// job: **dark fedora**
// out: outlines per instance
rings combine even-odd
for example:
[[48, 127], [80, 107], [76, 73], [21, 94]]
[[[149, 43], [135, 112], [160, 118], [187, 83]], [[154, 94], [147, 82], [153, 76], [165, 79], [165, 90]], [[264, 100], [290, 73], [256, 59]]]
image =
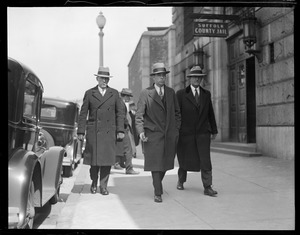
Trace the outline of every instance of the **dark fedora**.
[[105, 77], [109, 78], [113, 76], [110, 76], [109, 69], [108, 67], [104, 67], [100, 66], [98, 70], [98, 73], [93, 75], [96, 75], [94, 76], [101, 77]]
[[164, 73], [166, 74], [170, 72], [171, 71], [167, 71], [165, 67], [164, 63], [155, 63], [152, 68], [152, 73], [149, 75], [156, 75], [154, 74]]
[[134, 96], [132, 94], [132, 90], [128, 88], [123, 88], [121, 92], [121, 96], [122, 95], [132, 96], [130, 97]]
[[190, 69], [190, 73], [186, 76], [188, 77], [195, 76], [206, 76], [206, 74], [204, 74], [200, 67], [201, 66], [195, 65], [197, 66], [193, 66], [191, 70]]

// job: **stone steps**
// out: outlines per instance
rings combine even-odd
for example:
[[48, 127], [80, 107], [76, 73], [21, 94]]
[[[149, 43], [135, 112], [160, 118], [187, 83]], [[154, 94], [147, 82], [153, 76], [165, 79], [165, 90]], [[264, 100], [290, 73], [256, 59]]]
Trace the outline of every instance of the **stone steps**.
[[211, 152], [223, 153], [226, 154], [242, 156], [248, 157], [261, 156], [262, 156], [262, 154], [256, 150], [256, 144], [251, 143], [251, 144], [242, 143], [228, 142], [212, 142], [211, 145]]

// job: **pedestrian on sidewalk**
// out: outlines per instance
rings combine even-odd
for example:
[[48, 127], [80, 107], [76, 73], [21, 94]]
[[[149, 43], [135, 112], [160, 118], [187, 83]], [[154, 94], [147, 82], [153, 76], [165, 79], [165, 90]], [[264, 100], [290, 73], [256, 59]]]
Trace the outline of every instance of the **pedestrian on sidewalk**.
[[201, 172], [201, 177], [204, 188], [204, 195], [215, 196], [218, 192], [212, 189], [212, 167], [210, 153], [210, 147], [211, 139], [215, 139], [218, 132], [211, 99], [211, 93], [200, 86], [202, 80], [205, 75], [199, 66], [194, 66], [191, 70], [189, 75], [187, 75], [190, 79], [190, 86], [181, 90], [176, 93], [181, 112], [181, 125], [177, 151], [177, 155], [179, 164], [177, 190], [183, 190], [184, 188], [183, 183], [186, 182], [187, 176], [187, 171]]
[[136, 119], [136, 128], [141, 140], [143, 144], [143, 148], [145, 161], [144, 166], [144, 171], [151, 171], [154, 189], [154, 202], [162, 202], [162, 198], [163, 190], [162, 181], [165, 175], [166, 171], [174, 168], [174, 161], [180, 126], [180, 112], [175, 92], [172, 88], [166, 86], [165, 83], [167, 75], [170, 71], [166, 70], [164, 63], [154, 63], [151, 75], [155, 83], [141, 92], [137, 106]]
[[[129, 102], [132, 96], [132, 92], [131, 90], [127, 88], [123, 88], [121, 92], [120, 93], [122, 101], [123, 108], [125, 113], [124, 120], [124, 133], [125, 135], [123, 140], [117, 142], [117, 156], [120, 156], [121, 160], [125, 155], [125, 170], [126, 168], [125, 174], [135, 175], [140, 173], [136, 171], [133, 168], [132, 160], [133, 156], [132, 141], [130, 137], [131, 133], [130, 132], [131, 118], [128, 111], [129, 110], [129, 106], [128, 102]], [[127, 103], [128, 107], [126, 105]]]
[[131, 135], [130, 136], [132, 144], [133, 152], [133, 157], [136, 158], [136, 152], [137, 154], [136, 147], [139, 143], [139, 137], [136, 132], [135, 120], [136, 108], [135, 104], [133, 100], [131, 100], [128, 102], [129, 106], [129, 114], [131, 122], [129, 122], [130, 131]]
[[98, 74], [95, 74], [98, 85], [90, 89], [85, 92], [79, 116], [77, 133], [78, 139], [83, 140], [86, 132], [86, 144], [84, 152], [84, 159], [83, 164], [90, 165], [90, 177], [92, 181], [90, 189], [91, 193], [95, 194], [97, 190], [98, 176], [100, 171], [100, 193], [103, 195], [108, 195], [107, 186], [112, 164], [113, 166], [115, 162], [116, 150], [116, 139], [124, 139], [124, 119], [125, 115], [121, 99], [117, 90], [109, 87], [108, 83], [111, 77], [109, 72], [109, 68], [101, 66], [98, 71]]

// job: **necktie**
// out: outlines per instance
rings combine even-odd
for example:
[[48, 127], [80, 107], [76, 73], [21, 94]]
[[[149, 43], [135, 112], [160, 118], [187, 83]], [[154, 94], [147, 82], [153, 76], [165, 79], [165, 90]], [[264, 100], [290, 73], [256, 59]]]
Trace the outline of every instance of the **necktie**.
[[195, 99], [197, 104], [199, 104], [199, 97], [197, 89], [195, 89]]
[[163, 98], [162, 87], [159, 87], [159, 95], [162, 100]]

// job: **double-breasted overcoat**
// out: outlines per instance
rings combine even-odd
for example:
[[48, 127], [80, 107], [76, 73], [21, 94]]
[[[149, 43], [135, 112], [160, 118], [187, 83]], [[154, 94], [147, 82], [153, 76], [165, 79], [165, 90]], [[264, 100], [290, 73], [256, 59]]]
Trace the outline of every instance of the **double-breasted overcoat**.
[[116, 146], [116, 136], [118, 132], [124, 132], [124, 120], [125, 114], [118, 91], [112, 88], [108, 87], [103, 97], [99, 91], [98, 86], [97, 86], [86, 91], [83, 100], [83, 104], [82, 104], [79, 117], [77, 134], [86, 134], [86, 144], [83, 163], [88, 165], [99, 166], [107, 166], [115, 164]]
[[199, 171], [201, 169], [210, 171], [212, 168], [210, 154], [210, 140], [211, 134], [217, 134], [218, 132], [211, 99], [211, 93], [207, 90], [200, 87], [199, 104], [197, 104], [190, 86], [181, 90], [176, 93], [181, 112], [181, 125], [177, 151], [177, 155], [180, 167], [188, 171]]
[[143, 148], [145, 160], [144, 165], [144, 171], [166, 171], [174, 168], [174, 161], [178, 139], [180, 124], [180, 112], [176, 96], [174, 90], [166, 86], [164, 88], [164, 93], [165, 105], [153, 86], [145, 89], [141, 92], [137, 106], [137, 110], [135, 119], [136, 129], [139, 136], [143, 131], [148, 139], [147, 142], [143, 142]]

